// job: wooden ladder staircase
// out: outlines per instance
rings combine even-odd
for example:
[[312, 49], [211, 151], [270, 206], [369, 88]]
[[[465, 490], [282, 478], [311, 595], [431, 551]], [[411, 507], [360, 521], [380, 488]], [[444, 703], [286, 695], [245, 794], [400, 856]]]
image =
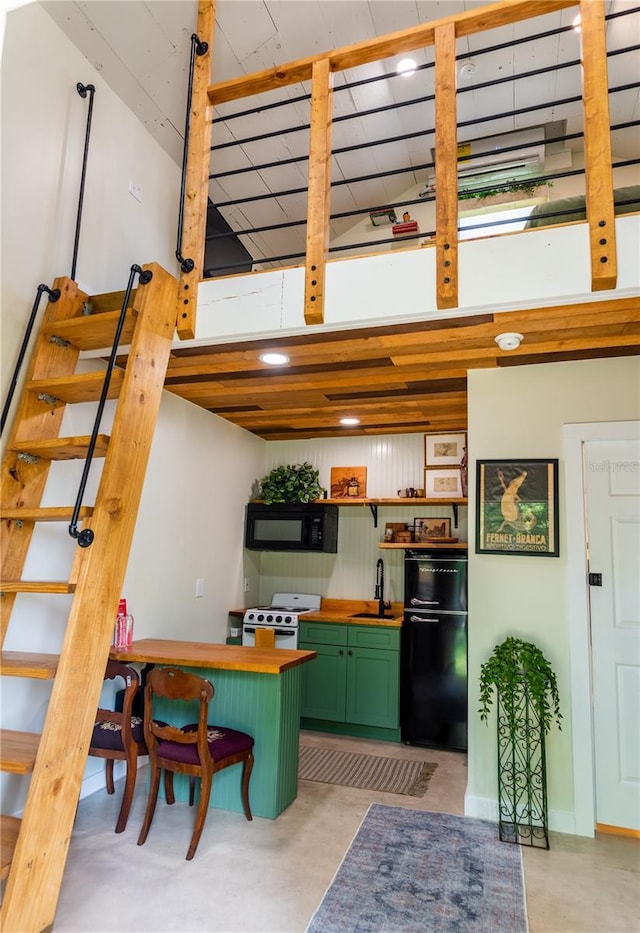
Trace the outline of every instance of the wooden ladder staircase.
[[[156, 263], [143, 267], [152, 273], [151, 281], [132, 290], [119, 343], [131, 345], [125, 369], [113, 368], [108, 397], [118, 399], [110, 436], [98, 435], [94, 456], [104, 458], [94, 506], [81, 508], [82, 530], [90, 527], [96, 536], [89, 547], [77, 547], [67, 582], [21, 580], [36, 525], [41, 522], [70, 522], [74, 506], [40, 508], [52, 461], [85, 458], [90, 437], [59, 437], [66, 404], [99, 400], [105, 373], [75, 373], [80, 350], [105, 349], [109, 356], [125, 293], [88, 297], [67, 277], [54, 281], [61, 298], [47, 304], [2, 464], [1, 487], [2, 598], [1, 602], [3, 647], [17, 594], [73, 594], [60, 655], [3, 650], [1, 661], [3, 703], [9, 703], [9, 677], [52, 679], [51, 692], [42, 734], [3, 729], [0, 738], [1, 771], [31, 776], [22, 817], [1, 816], [2, 878], [6, 878], [1, 917], [4, 933], [30, 933], [52, 927], [113, 631], [113, 626], [124, 579], [175, 326], [177, 281]], [[12, 630], [12, 643], [20, 644]]]

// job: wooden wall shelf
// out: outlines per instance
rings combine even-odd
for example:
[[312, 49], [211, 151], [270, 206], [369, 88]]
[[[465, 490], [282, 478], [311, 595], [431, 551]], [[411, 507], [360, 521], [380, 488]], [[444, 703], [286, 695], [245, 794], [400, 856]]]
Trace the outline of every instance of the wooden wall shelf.
[[357, 498], [340, 498], [334, 499], [330, 498], [317, 501], [340, 506], [371, 505], [397, 506], [422, 505], [434, 506], [445, 505], [467, 505], [468, 501], [467, 498], [402, 498], [398, 497], [388, 498]]
[[359, 498], [322, 499], [318, 501], [339, 506], [346, 506], [365, 505], [369, 507], [374, 520], [374, 528], [378, 527], [378, 506], [407, 506], [411, 505], [432, 506], [443, 506], [448, 505], [452, 507], [454, 519], [454, 527], [458, 528], [458, 506], [465, 506], [469, 503], [467, 498], [403, 498], [399, 497], [389, 498]]
[[446, 544], [428, 543], [421, 542], [419, 543], [390, 543], [380, 542], [377, 548], [384, 549], [393, 549], [432, 550], [468, 550], [468, 542], [459, 542]]

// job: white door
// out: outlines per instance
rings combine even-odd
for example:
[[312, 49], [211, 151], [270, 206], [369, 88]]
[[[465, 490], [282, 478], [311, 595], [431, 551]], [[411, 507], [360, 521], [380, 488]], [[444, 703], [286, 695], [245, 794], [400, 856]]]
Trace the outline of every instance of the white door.
[[[640, 830], [640, 440], [620, 440], [616, 441], [586, 441], [585, 446], [588, 540], [588, 557], [591, 629], [594, 740], [597, 824]], [[601, 584], [593, 579], [592, 574], [601, 574]]]

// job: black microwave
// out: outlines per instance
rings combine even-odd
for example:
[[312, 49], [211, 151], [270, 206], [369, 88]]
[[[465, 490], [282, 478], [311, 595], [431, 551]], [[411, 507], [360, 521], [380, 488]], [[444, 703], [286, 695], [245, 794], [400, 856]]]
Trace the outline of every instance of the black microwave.
[[245, 546], [249, 549], [259, 550], [337, 553], [338, 517], [338, 507], [332, 504], [313, 503], [287, 503], [279, 504], [249, 503], [247, 507], [245, 537]]

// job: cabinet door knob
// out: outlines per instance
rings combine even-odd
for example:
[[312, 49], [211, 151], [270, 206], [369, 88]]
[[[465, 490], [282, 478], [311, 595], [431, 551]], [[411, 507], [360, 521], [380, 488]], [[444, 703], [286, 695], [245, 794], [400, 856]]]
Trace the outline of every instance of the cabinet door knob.
[[350, 650], [348, 651], [348, 655], [352, 656], [354, 651]]
[[339, 649], [339, 655], [342, 656], [344, 655], [344, 651], [341, 649]]

